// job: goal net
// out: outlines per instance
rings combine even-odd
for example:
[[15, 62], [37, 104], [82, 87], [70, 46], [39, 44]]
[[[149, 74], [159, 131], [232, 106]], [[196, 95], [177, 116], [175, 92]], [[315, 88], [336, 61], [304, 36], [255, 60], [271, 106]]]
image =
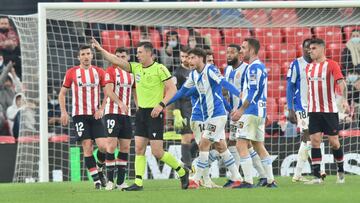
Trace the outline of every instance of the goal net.
[[[359, 59], [349, 59], [351, 52], [344, 52], [353, 31], [360, 28], [360, 4], [355, 2], [339, 5], [328, 1], [327, 7], [322, 7], [316, 2], [290, 4], [285, 2], [271, 4], [267, 2], [246, 4], [242, 3], [166, 3], [126, 4], [120, 3], [102, 4], [46, 4], [43, 22], [44, 33], [38, 33], [38, 16], [11, 16], [19, 32], [23, 67], [23, 82], [26, 89], [25, 95], [39, 105], [36, 110], [36, 131], [31, 133], [20, 130], [14, 182], [38, 181], [43, 169], [51, 181], [72, 180], [70, 181], [86, 180], [88, 176], [83, 163], [81, 147], [74, 139], [72, 125], [62, 127], [56, 122], [48, 122], [48, 117], [59, 117], [60, 113], [55, 107], [58, 93], [67, 68], [79, 64], [76, 55], [80, 44], [88, 43], [91, 37], [95, 37], [105, 49], [112, 52], [119, 47], [127, 47], [131, 55], [131, 61], [136, 61], [136, 44], [141, 41], [149, 41], [153, 43], [156, 60], [166, 65], [171, 72], [179, 65], [179, 45], [199, 45], [213, 52], [215, 65], [222, 71], [226, 65], [226, 49], [229, 44], [241, 44], [245, 37], [256, 37], [261, 43], [259, 57], [266, 65], [269, 77], [268, 88], [267, 115], [268, 119], [265, 144], [273, 159], [274, 174], [285, 176], [293, 174], [296, 162], [296, 156], [300, 141], [299, 131], [286, 120], [286, 76], [289, 65], [295, 58], [302, 56], [301, 47], [302, 41], [307, 38], [317, 37], [325, 40], [327, 57], [339, 62], [349, 87], [349, 102], [351, 106], [350, 112], [342, 112], [340, 137], [345, 153], [345, 171], [354, 174], [360, 174], [359, 122], [360, 110], [359, 106], [360, 70]], [[164, 146], [179, 159], [181, 158], [179, 137], [173, 126], [172, 110], [170, 107], [166, 112], [165, 135], [166, 140]], [[175, 176], [169, 167], [160, 165], [147, 149], [148, 163], [147, 178], [170, 178]], [[325, 154], [323, 158], [328, 175], [337, 173], [327, 139], [325, 139]], [[134, 178], [134, 143], [132, 142], [129, 169], [129, 178]], [[221, 163], [212, 165], [212, 177], [224, 176]], [[96, 52], [93, 64], [105, 68], [110, 65]], [[168, 51], [170, 33], [177, 35], [177, 44], [172, 46], [172, 51]], [[48, 96], [50, 107], [45, 114], [39, 114], [47, 107], [43, 95]], [[67, 105], [68, 112], [71, 108], [71, 99], [68, 94]], [[40, 129], [48, 124], [48, 129], [44, 133], [40, 133]], [[47, 45], [39, 49], [38, 39]], [[304, 168], [304, 173], [310, 173], [310, 164]], [[45, 149], [40, 146], [41, 139], [46, 141]], [[43, 60], [47, 64], [39, 64], [39, 57]], [[47, 80], [40, 76], [47, 73]], [[47, 160], [41, 160], [41, 152]]]

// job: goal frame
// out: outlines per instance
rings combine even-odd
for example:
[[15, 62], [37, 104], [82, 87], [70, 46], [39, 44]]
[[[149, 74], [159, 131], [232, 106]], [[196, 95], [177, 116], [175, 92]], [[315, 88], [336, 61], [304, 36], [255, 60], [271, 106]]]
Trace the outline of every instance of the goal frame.
[[134, 9], [149, 9], [153, 10], [174, 9], [180, 10], [183, 9], [228, 9], [232, 8], [239, 9], [243, 9], [286, 8], [349, 8], [360, 7], [360, 1], [290, 1], [268, 1], [264, 2], [190, 2], [157, 2], [135, 3], [123, 3], [119, 2], [101, 3], [38, 3], [38, 36], [39, 41], [38, 45], [39, 51], [39, 95], [40, 117], [40, 144], [39, 177], [40, 182], [49, 182], [48, 137], [47, 92], [47, 41], [46, 14], [47, 10], [52, 9], [84, 10], [93, 9], [125, 9], [129, 10]]

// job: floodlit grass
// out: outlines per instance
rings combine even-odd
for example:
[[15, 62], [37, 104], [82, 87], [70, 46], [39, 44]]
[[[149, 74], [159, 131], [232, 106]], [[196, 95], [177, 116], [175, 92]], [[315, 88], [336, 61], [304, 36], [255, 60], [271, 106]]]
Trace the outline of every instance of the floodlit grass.
[[[12, 184], [0, 184], [0, 203], [10, 202], [15, 203], [19, 202], [26, 203], [36, 203], [45, 202], [54, 203], [59, 202], [63, 203], [70, 202], [78, 203], [82, 202], [103, 203], [111, 202], [124, 203], [136, 202], [137, 203], [147, 203], [151, 202], [158, 203], [175, 203], [182, 202], [205, 203], [209, 202], [224, 203], [232, 202], [255, 203], [263, 202], [270, 203], [297, 203], [312, 202], [319, 203], [324, 202], [329, 203], [334, 202], [339, 203], [358, 202], [360, 198], [359, 190], [360, 186], [360, 176], [353, 176], [347, 175], [345, 184], [335, 184], [336, 176], [328, 176], [324, 184], [320, 185], [305, 185], [301, 183], [292, 183], [290, 177], [277, 177], [277, 182], [280, 188], [274, 189], [265, 188], [243, 189], [209, 189], [187, 190], [181, 190], [179, 180], [146, 180], [144, 183], [144, 190], [139, 192], [123, 192], [118, 190], [110, 191], [96, 191], [91, 182], [84, 182], [46, 183]], [[225, 184], [225, 179], [215, 179], [214, 182], [221, 184]]]

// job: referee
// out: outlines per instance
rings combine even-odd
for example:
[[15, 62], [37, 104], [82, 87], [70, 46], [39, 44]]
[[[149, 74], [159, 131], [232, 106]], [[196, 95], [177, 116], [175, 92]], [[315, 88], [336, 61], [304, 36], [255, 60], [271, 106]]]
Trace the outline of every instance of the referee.
[[152, 56], [153, 54], [153, 45], [149, 42], [140, 42], [137, 47], [137, 52], [136, 56], [139, 62], [139, 63], [127, 61], [117, 57], [103, 49], [97, 41], [93, 37], [92, 42], [93, 47], [100, 51], [106, 60], [118, 66], [124, 70], [135, 75], [136, 91], [139, 109], [136, 113], [135, 142], [135, 176], [135, 183], [127, 188], [122, 189], [128, 191], [138, 191], [143, 190], [143, 178], [146, 168], [145, 150], [150, 140], [150, 144], [152, 153], [156, 158], [164, 162], [176, 171], [180, 177], [182, 189], [187, 189], [189, 183], [188, 179], [189, 173], [187, 169], [183, 168], [174, 156], [163, 150], [163, 140], [164, 120], [163, 111], [166, 105], [175, 94], [177, 90], [174, 82], [170, 80], [172, 76], [165, 66], [154, 61]]

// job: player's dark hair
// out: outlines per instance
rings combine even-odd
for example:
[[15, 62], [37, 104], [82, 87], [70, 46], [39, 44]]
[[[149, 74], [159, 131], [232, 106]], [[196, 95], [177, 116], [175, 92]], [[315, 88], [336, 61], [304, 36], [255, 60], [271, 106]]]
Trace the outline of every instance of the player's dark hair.
[[124, 53], [129, 54], [129, 50], [127, 48], [123, 47], [118, 47], [117, 49], [116, 47], [115, 54], [117, 53], [121, 53], [126, 52]]
[[184, 53], [188, 53], [190, 51], [190, 47], [184, 45], [180, 47], [180, 51]]
[[153, 52], [153, 46], [151, 42], [143, 41], [145, 42], [139, 42], [137, 46], [138, 47], [145, 47], [143, 48], [151, 52], [152, 54]]
[[306, 47], [305, 46], [307, 43], [309, 47], [310, 44], [312, 39], [311, 38], [307, 38], [303, 40], [302, 47]]
[[241, 48], [239, 45], [235, 44], [229, 44], [228, 47], [235, 48], [238, 52], [242, 49]]
[[207, 49], [209, 50], [206, 50], [206, 55], [208, 56], [209, 55], [213, 55], [214, 53], [211, 49]]
[[203, 58], [203, 62], [206, 63], [206, 58], [207, 54], [205, 50], [201, 48], [196, 47], [192, 49], [188, 52], [189, 56], [191, 54], [197, 55], [195, 56], [201, 57]]
[[325, 47], [325, 43], [323, 39], [318, 38], [315, 38], [311, 39], [309, 46], [310, 45], [315, 44]]
[[258, 40], [254, 38], [245, 38], [244, 42], [245, 41], [249, 43], [247, 44], [254, 49], [255, 54], [258, 54], [260, 48], [260, 44]]
[[92, 49], [90, 45], [80, 45], [78, 53], [79, 54], [81, 50], [90, 49], [91, 50]]

